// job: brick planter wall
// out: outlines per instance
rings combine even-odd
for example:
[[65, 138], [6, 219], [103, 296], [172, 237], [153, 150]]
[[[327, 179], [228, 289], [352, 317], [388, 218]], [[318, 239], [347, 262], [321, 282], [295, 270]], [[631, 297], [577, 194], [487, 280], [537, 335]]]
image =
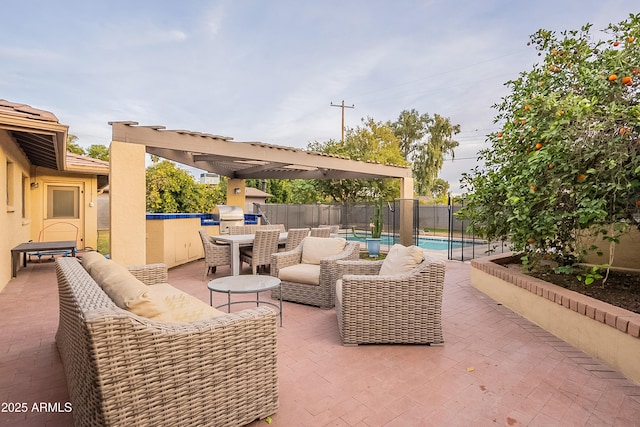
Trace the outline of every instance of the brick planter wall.
[[640, 314], [629, 311], [527, 275], [503, 265], [513, 260], [513, 254], [500, 254], [471, 261], [471, 284], [495, 300], [585, 352], [601, 359], [606, 363], [620, 371], [640, 385]]

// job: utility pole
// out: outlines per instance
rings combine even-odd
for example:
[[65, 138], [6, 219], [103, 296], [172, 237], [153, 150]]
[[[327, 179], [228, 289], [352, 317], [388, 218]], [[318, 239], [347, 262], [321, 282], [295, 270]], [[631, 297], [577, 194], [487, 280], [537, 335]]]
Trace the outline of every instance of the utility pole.
[[345, 127], [344, 118], [344, 114], [345, 108], [354, 108], [354, 107], [353, 103], [351, 106], [345, 105], [344, 100], [342, 100], [341, 104], [334, 104], [331, 102], [330, 106], [339, 107], [342, 109], [342, 124], [341, 141], [344, 142], [344, 133]]

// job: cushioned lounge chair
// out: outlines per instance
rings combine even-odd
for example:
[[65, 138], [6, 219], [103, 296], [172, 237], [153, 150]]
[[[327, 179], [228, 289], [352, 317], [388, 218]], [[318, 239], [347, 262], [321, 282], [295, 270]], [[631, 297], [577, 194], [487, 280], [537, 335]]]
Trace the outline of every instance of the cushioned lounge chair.
[[383, 265], [389, 258], [383, 261], [337, 261], [338, 274], [341, 278], [336, 285], [336, 312], [339, 329], [344, 345], [355, 345], [369, 343], [393, 343], [438, 344], [443, 343], [441, 315], [445, 266], [443, 262], [435, 260], [426, 255], [422, 255], [422, 259], [409, 262], [406, 259], [399, 261], [405, 265]]

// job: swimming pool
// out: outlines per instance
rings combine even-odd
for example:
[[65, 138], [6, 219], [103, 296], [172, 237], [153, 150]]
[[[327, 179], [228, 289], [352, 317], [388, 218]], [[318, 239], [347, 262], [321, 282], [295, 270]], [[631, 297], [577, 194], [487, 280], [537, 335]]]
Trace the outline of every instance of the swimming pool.
[[[448, 245], [449, 239], [442, 237], [430, 237], [418, 236], [418, 246], [424, 249], [433, 250], [446, 250], [450, 247]], [[474, 245], [473, 241], [464, 241], [457, 239], [453, 239], [451, 242], [451, 248], [455, 249]], [[394, 244], [392, 236], [386, 235], [381, 235], [381, 245], [390, 245]], [[365, 237], [358, 238], [350, 234], [346, 238], [347, 240], [365, 242]], [[396, 238], [396, 243], [399, 241]]]

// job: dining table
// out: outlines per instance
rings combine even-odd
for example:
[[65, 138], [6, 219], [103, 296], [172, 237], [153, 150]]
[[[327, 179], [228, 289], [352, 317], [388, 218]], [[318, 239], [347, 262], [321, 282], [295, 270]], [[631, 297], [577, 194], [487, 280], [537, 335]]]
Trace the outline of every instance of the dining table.
[[[252, 246], [255, 239], [255, 234], [249, 234], [227, 235], [220, 235], [212, 236], [215, 241], [230, 244], [231, 248], [231, 274], [235, 276], [239, 275], [241, 266], [240, 257], [240, 247]], [[282, 231], [279, 235], [279, 243], [285, 243], [288, 233]]]

